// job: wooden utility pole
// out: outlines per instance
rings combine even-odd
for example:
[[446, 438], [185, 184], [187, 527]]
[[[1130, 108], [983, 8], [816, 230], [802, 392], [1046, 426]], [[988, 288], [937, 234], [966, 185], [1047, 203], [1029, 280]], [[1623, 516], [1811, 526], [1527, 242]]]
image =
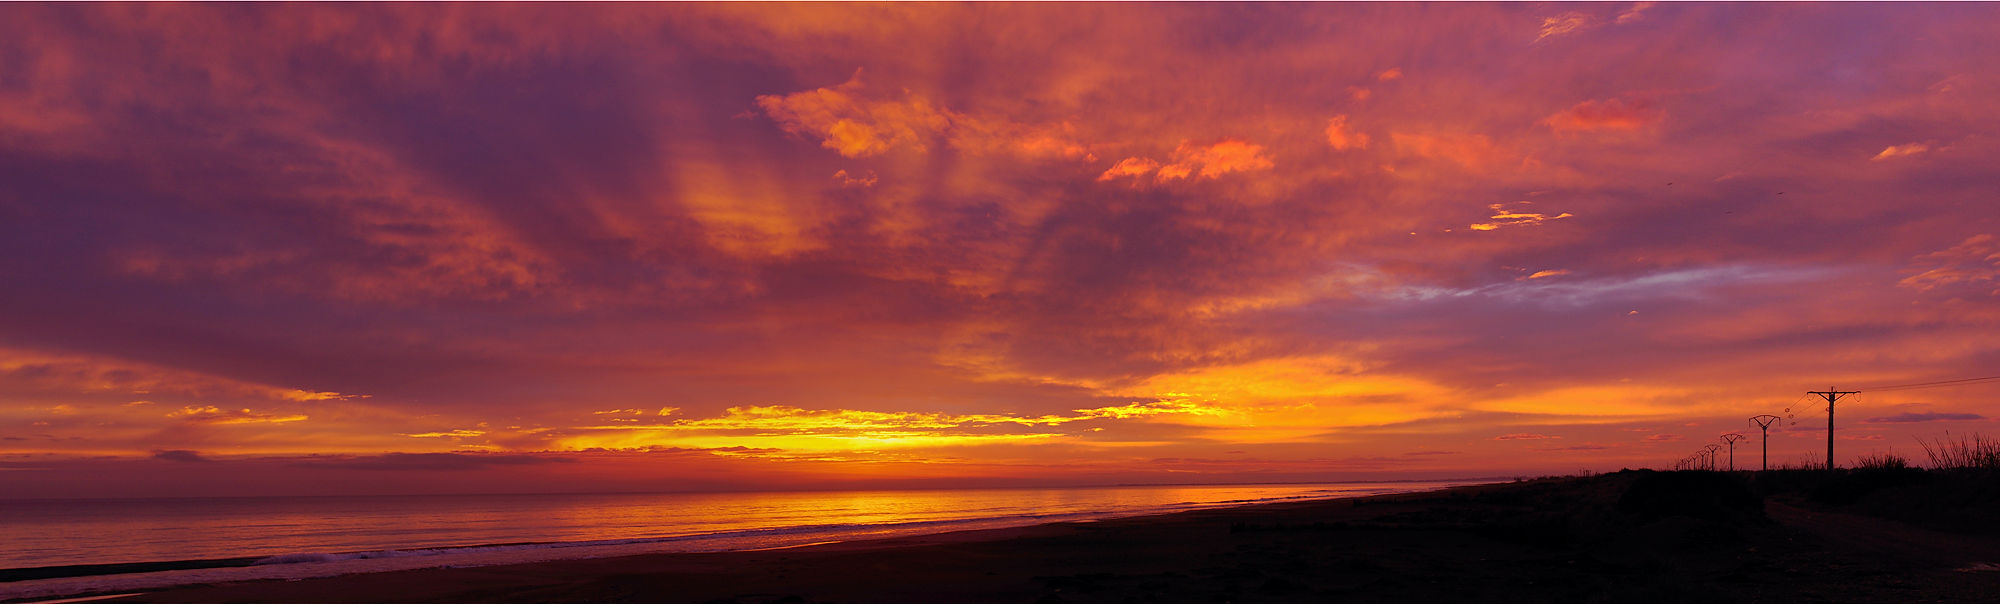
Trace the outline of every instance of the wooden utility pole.
[[1811, 391], [1807, 393], [1820, 396], [1827, 401], [1828, 422], [1827, 435], [1827, 453], [1826, 466], [1829, 471], [1836, 467], [1834, 457], [1834, 412], [1835, 402], [1840, 398], [1846, 395], [1858, 393], [1858, 391], [1839, 391], [1835, 388], [1830, 387], [1828, 391]]
[[1734, 472], [1733, 455], [1733, 448], [1736, 441], [1746, 438], [1742, 435], [1737, 433], [1727, 433], [1719, 437], [1723, 442], [1727, 443], [1729, 451], [1728, 462], [1729, 471]]
[[1763, 462], [1762, 469], [1768, 472], [1768, 428], [1774, 423], [1781, 418], [1778, 416], [1765, 414], [1749, 418], [1750, 421], [1754, 423], [1759, 427], [1763, 437], [1762, 442]]

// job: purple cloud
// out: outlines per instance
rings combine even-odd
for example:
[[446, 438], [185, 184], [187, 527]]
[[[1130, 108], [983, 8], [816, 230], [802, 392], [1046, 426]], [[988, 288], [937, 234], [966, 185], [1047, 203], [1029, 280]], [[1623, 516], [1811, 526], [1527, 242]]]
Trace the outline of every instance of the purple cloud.
[[1916, 423], [1920, 422], [1977, 420], [1986, 419], [1983, 415], [1968, 413], [1927, 412], [1917, 412], [1869, 418], [1864, 422], [1869, 423]]

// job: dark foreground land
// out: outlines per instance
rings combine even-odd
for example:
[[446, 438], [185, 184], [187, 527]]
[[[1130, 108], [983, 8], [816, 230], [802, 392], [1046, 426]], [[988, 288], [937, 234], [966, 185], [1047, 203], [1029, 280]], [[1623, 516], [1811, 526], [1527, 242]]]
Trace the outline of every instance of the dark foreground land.
[[1938, 495], [1910, 495], [1896, 480], [1831, 485], [1814, 478], [1756, 480], [1718, 473], [1641, 471], [1462, 488], [1432, 493], [1265, 505], [1158, 516], [757, 552], [655, 555], [476, 568], [419, 570], [311, 580], [198, 586], [145, 594], [115, 602], [992, 602], [1435, 602], [1444, 601], [1673, 602], [2000, 602], [2000, 532], [1994, 532], [1992, 481]]

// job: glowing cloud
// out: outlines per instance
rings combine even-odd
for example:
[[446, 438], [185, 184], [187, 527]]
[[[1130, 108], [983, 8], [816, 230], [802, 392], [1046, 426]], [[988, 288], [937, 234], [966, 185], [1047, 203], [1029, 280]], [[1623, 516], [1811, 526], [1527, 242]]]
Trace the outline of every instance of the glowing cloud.
[[1397, 150], [1416, 157], [1449, 161], [1474, 171], [1488, 171], [1496, 168], [1516, 157], [1512, 152], [1495, 143], [1489, 136], [1478, 134], [1446, 133], [1415, 133], [1391, 132], [1391, 139]]
[[1871, 158], [1871, 161], [1882, 161], [1902, 157], [1914, 156], [1932, 150], [1929, 144], [1918, 142], [1913, 142], [1900, 145], [1895, 145], [1887, 147]]
[[785, 95], [757, 96], [756, 103], [771, 118], [789, 132], [823, 139], [821, 145], [848, 157], [865, 157], [882, 154], [897, 146], [905, 146], [921, 152], [929, 148], [933, 140], [951, 126], [953, 115], [933, 105], [929, 101], [906, 92], [902, 100], [870, 100], [862, 97], [864, 88], [858, 72], [848, 82], [829, 88], [822, 88]]
[[1559, 133], [1576, 132], [1615, 131], [1629, 132], [1649, 128], [1657, 125], [1664, 120], [1665, 113], [1644, 100], [1614, 99], [1584, 101], [1566, 110], [1552, 115], [1542, 120], [1542, 124]]
[[[1489, 208], [1495, 213], [1490, 217], [1494, 222], [1470, 224], [1469, 228], [1482, 231], [1488, 231], [1506, 227], [1530, 226], [1561, 219], [1572, 218], [1572, 214], [1566, 212], [1551, 216], [1546, 214], [1526, 211], [1526, 206], [1534, 204], [1528, 200], [1519, 202], [1490, 204]], [[1521, 208], [1519, 210], [1509, 209], [1509, 205]]]
[[[76, 393], [115, 392], [144, 395], [173, 394], [189, 398], [220, 395], [284, 402], [346, 401], [369, 398], [363, 395], [286, 388], [149, 364], [102, 357], [70, 354], [53, 354], [27, 350], [0, 348], [0, 381], [12, 380], [55, 391]], [[148, 401], [129, 401], [128, 405], [153, 404]]]
[[1621, 13], [1616, 17], [1615, 22], [1620, 25], [1624, 25], [1636, 22], [1644, 19], [1644, 12], [1656, 5], [1658, 2], [1650, 1], [1635, 2], [1628, 10]]
[[1098, 181], [1107, 181], [1124, 177], [1139, 177], [1159, 170], [1161, 165], [1158, 161], [1152, 159], [1139, 157], [1133, 157], [1122, 160], [1105, 171], [1098, 177]]
[[1275, 166], [1270, 158], [1265, 155], [1263, 147], [1238, 140], [1226, 140], [1208, 145], [1196, 145], [1184, 142], [1176, 151], [1173, 165], [1162, 168], [1162, 178], [1166, 177], [1167, 170], [1180, 168], [1197, 169], [1199, 177], [1214, 179], [1230, 173], [1269, 170]]
[[168, 413], [167, 417], [176, 418], [195, 423], [216, 424], [285, 423], [308, 420], [308, 416], [296, 414], [278, 414], [258, 413], [246, 408], [230, 411], [210, 406], [190, 406]]
[[1544, 18], [1540, 27], [1539, 34], [1533, 42], [1540, 42], [1547, 38], [1571, 34], [1587, 28], [1591, 25], [1590, 19], [1587, 15], [1577, 12], [1568, 12]]
[[1334, 150], [1365, 149], [1369, 144], [1369, 137], [1364, 133], [1353, 132], [1349, 130], [1347, 115], [1339, 115], [1330, 119], [1325, 131], [1328, 143]]
[[[1898, 286], [1920, 290], [1929, 290], [1951, 286], [1989, 287], [2000, 283], [2000, 238], [1989, 233], [1970, 237], [1946, 249], [1922, 255], [1914, 259], [1913, 268], [1917, 273], [1899, 281]], [[1991, 295], [2000, 296], [2000, 289], [1994, 289]]]
[[850, 175], [847, 170], [838, 170], [831, 178], [842, 187], [851, 188], [864, 188], [871, 187], [879, 182], [879, 178], [873, 170], [857, 175]]
[[[1083, 143], [1074, 140], [1074, 128], [1067, 124], [1024, 124], [1000, 117], [984, 117], [951, 111], [905, 89], [899, 98], [876, 99], [864, 88], [859, 71], [848, 81], [840, 85], [783, 95], [758, 96], [755, 103], [787, 132], [822, 140], [822, 146], [851, 158], [872, 157], [902, 146], [917, 152], [930, 151], [942, 141], [961, 151], [984, 154], [1007, 154], [1032, 158], [1056, 158], [1095, 162], [1096, 158]], [[840, 177], [844, 185], [873, 185], [867, 177]]]
[[1184, 141], [1175, 150], [1171, 163], [1163, 164], [1150, 158], [1134, 157], [1125, 159], [1098, 176], [1098, 181], [1105, 181], [1128, 177], [1137, 178], [1152, 173], [1158, 183], [1192, 178], [1215, 179], [1231, 173], [1270, 170], [1276, 165], [1264, 154], [1264, 147], [1242, 141], [1226, 139], [1206, 146]]

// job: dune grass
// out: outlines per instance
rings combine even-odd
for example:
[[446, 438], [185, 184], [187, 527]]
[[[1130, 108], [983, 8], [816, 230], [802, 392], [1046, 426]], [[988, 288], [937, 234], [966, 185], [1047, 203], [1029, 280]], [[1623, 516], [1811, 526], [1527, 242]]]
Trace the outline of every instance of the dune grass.
[[2000, 440], [1986, 438], [1977, 433], [1955, 436], [1947, 431], [1944, 436], [1931, 440], [1917, 439], [1931, 462], [1930, 468], [1940, 470], [2000, 470]]

